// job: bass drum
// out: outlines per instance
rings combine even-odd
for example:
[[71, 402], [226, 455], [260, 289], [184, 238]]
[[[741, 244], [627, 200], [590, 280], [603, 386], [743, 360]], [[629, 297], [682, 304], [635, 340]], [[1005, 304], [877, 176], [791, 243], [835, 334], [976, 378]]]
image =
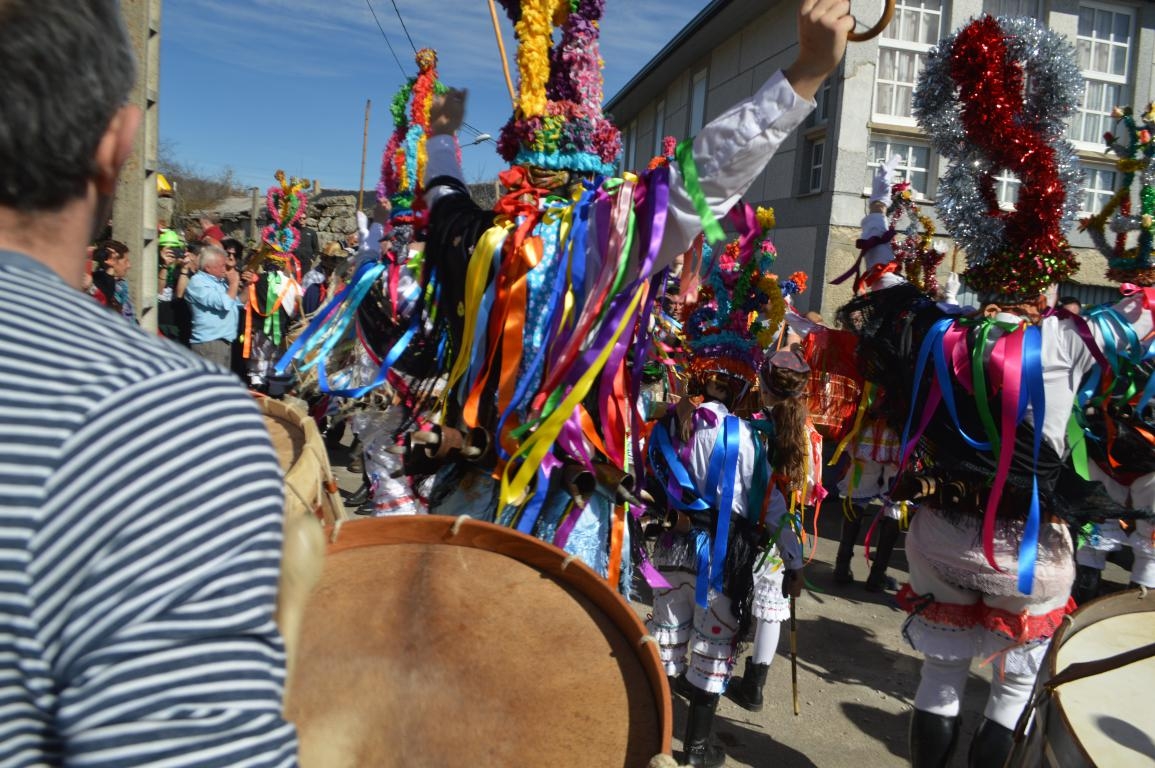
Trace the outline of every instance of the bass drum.
[[1155, 597], [1137, 589], [1094, 599], [1066, 617], [1053, 638], [1036, 684], [1032, 700], [1016, 730], [1016, 745], [1009, 764], [1015, 766], [1045, 766], [1057, 768], [1126, 768], [1155, 765], [1155, 709], [1152, 696], [1155, 680]]
[[314, 421], [303, 406], [257, 395], [257, 401], [284, 476], [284, 529], [282, 559], [276, 610], [276, 620], [285, 642], [287, 662], [290, 673], [296, 662], [300, 633], [307, 596], [320, 579], [325, 548], [324, 525], [335, 535], [346, 514], [321, 436]]
[[323, 575], [307, 606], [298, 663], [293, 670], [286, 713], [299, 730], [301, 764], [304, 768], [550, 766], [643, 768], [657, 755], [670, 753], [672, 713], [668, 683], [655, 646], [631, 607], [593, 571], [559, 549], [507, 528], [469, 519], [431, 515], [358, 520], [345, 524], [326, 556]]

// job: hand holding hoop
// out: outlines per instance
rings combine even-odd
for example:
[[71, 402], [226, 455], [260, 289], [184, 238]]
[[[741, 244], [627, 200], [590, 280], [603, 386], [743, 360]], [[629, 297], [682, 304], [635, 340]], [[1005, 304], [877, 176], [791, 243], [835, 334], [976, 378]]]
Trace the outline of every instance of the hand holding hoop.
[[847, 36], [848, 40], [854, 42], [863, 42], [877, 37], [890, 23], [893, 19], [895, 11], [895, 0], [885, 0], [882, 16], [875, 25], [863, 32], [855, 31], [851, 31]]

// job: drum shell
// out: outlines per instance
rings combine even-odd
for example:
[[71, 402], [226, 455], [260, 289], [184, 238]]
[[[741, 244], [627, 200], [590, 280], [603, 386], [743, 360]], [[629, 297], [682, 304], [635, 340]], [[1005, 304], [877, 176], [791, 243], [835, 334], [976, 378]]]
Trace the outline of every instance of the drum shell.
[[[360, 520], [345, 525], [326, 557], [325, 574], [307, 606], [299, 666], [294, 671], [286, 713], [299, 729], [302, 767], [340, 768], [362, 765], [387, 766], [592, 765], [645, 766], [656, 753], [670, 753], [672, 709], [664, 668], [637, 615], [596, 573], [556, 548], [512, 530], [482, 522], [434, 515]], [[564, 631], [575, 618], [601, 639], [566, 638]], [[621, 724], [619, 718], [626, 710], [633, 723]]]

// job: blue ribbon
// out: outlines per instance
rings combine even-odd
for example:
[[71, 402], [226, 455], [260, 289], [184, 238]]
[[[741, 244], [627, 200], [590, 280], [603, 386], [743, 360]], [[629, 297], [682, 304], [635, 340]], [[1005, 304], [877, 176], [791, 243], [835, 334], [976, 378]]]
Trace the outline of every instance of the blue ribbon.
[[909, 412], [904, 427], [901, 442], [902, 456], [906, 455], [910, 434], [911, 427], [914, 420], [922, 381], [925, 373], [926, 366], [936, 345], [940, 341], [952, 322], [953, 318], [943, 318], [936, 322], [923, 340], [917, 357], [914, 381]]
[[[729, 531], [738, 466], [741, 440], [740, 420], [733, 416], [727, 416], [724, 420], [720, 438], [724, 446], [724, 473], [720, 498], [717, 508], [717, 523], [715, 528], [710, 580], [711, 588], [717, 592], [722, 593]], [[718, 454], [718, 441], [711, 454]]]
[[531, 535], [542, 510], [549, 489], [549, 478], [543, 467], [539, 466], [537, 473], [537, 487], [533, 496], [525, 508], [515, 528], [520, 532]]
[[[709, 504], [700, 497], [697, 489], [672, 444], [664, 424], [659, 422], [654, 428], [651, 435], [652, 450], [656, 449], [664, 465], [668, 468], [674, 482], [681, 494], [667, 493], [669, 503], [677, 509], [685, 511], [704, 511], [709, 509]], [[681, 497], [688, 495], [692, 502], [684, 502]]]
[[[989, 451], [992, 447], [989, 441], [985, 442], [974, 439], [964, 429], [958, 415], [951, 375], [945, 357], [945, 346], [942, 342], [935, 345], [934, 354], [934, 359], [936, 374], [939, 384], [943, 401], [954, 423], [956, 429], [962, 438], [976, 450]], [[1022, 409], [1025, 396], [1025, 390], [1020, 397], [1020, 410]], [[942, 336], [945, 337], [945, 328]]]
[[[299, 354], [306, 354], [316, 347], [319, 342], [315, 338], [318, 331], [329, 322], [335, 323], [347, 316], [350, 311], [347, 307], [338, 315], [330, 317], [331, 313], [345, 301], [347, 297], [355, 294], [355, 301], [349, 302], [355, 310], [373, 282], [385, 268], [384, 264], [372, 261], [366, 261], [360, 265], [352, 280], [312, 319], [306, 329], [290, 347], [276, 364], [275, 369], [278, 374], [282, 374]], [[306, 365], [302, 370], [309, 370], [314, 363]], [[363, 290], [357, 293], [363, 282], [366, 284]], [[371, 272], [373, 277], [367, 277]], [[335, 333], [331, 336], [340, 335]]]
[[1036, 326], [1030, 326], [1025, 329], [1022, 376], [1026, 385], [1020, 390], [1028, 395], [1020, 398], [1020, 420], [1026, 407], [1022, 404], [1029, 398], [1034, 421], [1032, 499], [1019, 550], [1018, 590], [1029, 596], [1033, 588], [1041, 520], [1038, 486], [1038, 459], [1041, 447], [1043, 416], [1045, 412], [1045, 395], [1042, 360], [1042, 339], [1040, 329]]

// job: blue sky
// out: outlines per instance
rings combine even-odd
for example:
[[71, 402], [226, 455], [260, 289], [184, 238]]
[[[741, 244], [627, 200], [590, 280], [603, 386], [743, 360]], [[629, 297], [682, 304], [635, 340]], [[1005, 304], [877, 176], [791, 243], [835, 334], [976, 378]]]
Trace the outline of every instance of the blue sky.
[[[324, 187], [354, 189], [358, 187], [366, 99], [372, 100], [365, 189], [375, 188], [382, 152], [392, 130], [389, 103], [404, 78], [364, 0], [169, 0], [163, 7], [160, 106], [160, 135], [178, 160], [211, 174], [229, 165], [244, 186], [268, 187], [278, 167], [290, 174], [319, 179]], [[441, 81], [471, 91], [466, 121], [479, 131], [496, 136], [511, 110], [486, 0], [394, 0], [415, 45], [438, 49]], [[709, 0], [608, 0], [601, 39], [608, 99], [706, 5]], [[408, 76], [414, 75], [413, 51], [390, 0], [371, 0], [372, 7]], [[493, 178], [505, 165], [490, 142], [463, 148], [464, 168], [469, 181]], [[513, 28], [497, 5], [516, 88]], [[474, 135], [467, 129], [461, 135], [463, 145]]]

